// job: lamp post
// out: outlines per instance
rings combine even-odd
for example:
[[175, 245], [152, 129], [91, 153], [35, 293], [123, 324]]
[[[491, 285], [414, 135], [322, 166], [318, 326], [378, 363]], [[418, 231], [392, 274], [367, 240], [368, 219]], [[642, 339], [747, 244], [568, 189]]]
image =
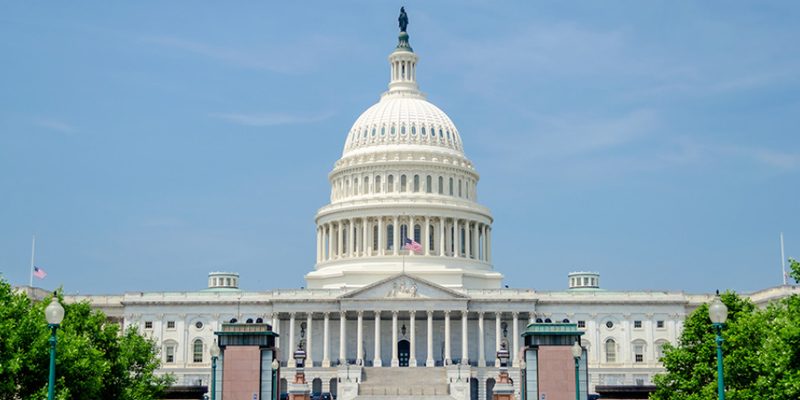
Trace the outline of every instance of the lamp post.
[[210, 348], [210, 352], [212, 364], [211, 389], [211, 400], [215, 400], [216, 388], [215, 390], [216, 374], [217, 360], [220, 354], [220, 348], [215, 340]]
[[272, 368], [272, 383], [273, 381], [272, 388], [273, 386], [272, 395], [272, 400], [278, 400], [279, 396], [278, 391], [279, 387], [278, 382], [278, 371], [280, 367], [280, 363], [277, 359], [273, 359], [271, 366]]
[[724, 340], [721, 335], [721, 331], [727, 319], [728, 310], [726, 306], [721, 300], [719, 296], [719, 290], [717, 294], [709, 306], [709, 316], [716, 334], [716, 335], [718, 382], [718, 396], [719, 400], [725, 400], [724, 385], [723, 362], [722, 344]]
[[49, 373], [48, 396], [48, 400], [54, 400], [55, 372], [56, 342], [56, 332], [59, 325], [62, 321], [64, 316], [64, 308], [59, 302], [56, 294], [54, 291], [50, 304], [45, 309], [45, 313], [46, 319], [51, 330], [51, 335], [49, 340], [50, 346], [50, 360]]
[[578, 342], [576, 341], [571, 349], [573, 357], [575, 361], [575, 376], [576, 396], [576, 400], [580, 400], [580, 381], [579, 366], [580, 360], [582, 353], [582, 348]]
[[527, 400], [527, 385], [526, 378], [527, 370], [526, 372], [527, 365], [524, 357], [519, 364], [521, 379], [521, 383], [520, 387], [521, 397], [522, 400]]

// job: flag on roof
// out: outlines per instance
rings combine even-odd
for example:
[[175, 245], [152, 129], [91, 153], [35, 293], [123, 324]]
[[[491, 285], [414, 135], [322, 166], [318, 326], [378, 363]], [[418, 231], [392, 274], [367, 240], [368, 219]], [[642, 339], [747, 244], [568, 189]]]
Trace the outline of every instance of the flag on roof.
[[403, 249], [412, 251], [416, 253], [421, 253], [423, 249], [422, 245], [415, 241], [411, 239], [407, 238], [405, 238]]
[[33, 275], [38, 278], [40, 279], [44, 279], [47, 275], [47, 274], [44, 269], [34, 266], [34, 270]]

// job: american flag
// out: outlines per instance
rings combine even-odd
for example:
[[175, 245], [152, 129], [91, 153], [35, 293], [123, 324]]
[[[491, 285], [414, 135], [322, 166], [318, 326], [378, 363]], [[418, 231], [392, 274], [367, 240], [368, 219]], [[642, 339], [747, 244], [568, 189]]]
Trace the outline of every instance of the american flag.
[[404, 242], [404, 244], [403, 249], [412, 251], [416, 253], [421, 253], [423, 249], [422, 245], [412, 239], [406, 238]]
[[44, 279], [47, 275], [47, 274], [44, 270], [44, 269], [34, 266], [34, 270], [33, 275], [39, 279]]

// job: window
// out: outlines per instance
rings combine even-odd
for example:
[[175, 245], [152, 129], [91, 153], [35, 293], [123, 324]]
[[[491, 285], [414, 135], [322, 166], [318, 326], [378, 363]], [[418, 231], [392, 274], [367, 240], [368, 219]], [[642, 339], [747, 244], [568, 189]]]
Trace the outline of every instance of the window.
[[664, 321], [662, 320], [658, 320], [657, 323], [657, 328], [662, 329], [665, 327]]
[[635, 320], [634, 323], [634, 328], [642, 328], [642, 321], [640, 320]]
[[386, 250], [391, 250], [393, 249], [394, 239], [394, 227], [392, 224], [388, 224], [386, 230]]
[[606, 362], [611, 363], [616, 362], [616, 344], [614, 340], [612, 339], [608, 339], [605, 343]]
[[451, 195], [451, 197], [454, 193], [454, 184], [452, 176], [450, 179], [449, 177], [449, 195]]
[[369, 184], [369, 179], [368, 177], [364, 177], [363, 180], [362, 190], [362, 194], [368, 194]]
[[145, 321], [144, 324], [144, 329], [152, 329], [153, 327], [153, 322], [151, 321]]
[[172, 321], [167, 321], [167, 329], [175, 329], [175, 321], [174, 321], [170, 320]]
[[198, 329], [202, 329], [204, 325], [203, 322], [199, 321], [198, 321], [195, 323], [195, 327]]
[[380, 193], [382, 189], [381, 186], [381, 176], [379, 175], [375, 177], [374, 192], [379, 193]]
[[420, 243], [422, 242], [421, 235], [421, 229], [420, 225], [414, 225], [414, 241], [418, 242], [416, 243]]
[[411, 134], [415, 136], [416, 136], [417, 130], [416, 132], [416, 127], [412, 125], [411, 130]]
[[420, 180], [419, 175], [414, 175], [413, 190], [415, 192], [419, 192], [420, 190]]
[[173, 345], [167, 345], [165, 348], [165, 363], [174, 363], [175, 361], [175, 357], [174, 359], [175, 353], [175, 346]]
[[423, 127], [421, 127], [421, 134], [424, 136], [426, 136], [426, 129], [423, 125]]
[[430, 251], [434, 251], [434, 225], [429, 225], [429, 249]]
[[444, 184], [443, 177], [439, 176], [438, 179], [438, 194], [444, 194]]
[[193, 362], [196, 363], [202, 363], [203, 361], [203, 343], [201, 339], [196, 339], [193, 344]]
[[614, 323], [611, 321], [607, 321], [606, 324], [605, 324], [608, 329], [612, 329], [614, 327]]
[[373, 227], [373, 233], [372, 237], [373, 241], [373, 251], [376, 251], [377, 253], [378, 247], [378, 236], [379, 230], [378, 232], [378, 227], [377, 225]]
[[401, 175], [400, 182], [400, 192], [405, 192], [407, 187], [407, 180], [406, 175]]
[[408, 225], [404, 224], [403, 223], [400, 227], [400, 239], [402, 244], [404, 241], [404, 239], [409, 238], [408, 231]]
[[432, 178], [429, 174], [426, 178], [426, 192], [428, 193], [432, 193]]
[[656, 353], [656, 355], [659, 360], [664, 357], [664, 346], [666, 342], [662, 341], [655, 343]]
[[387, 178], [387, 192], [393, 192], [394, 190], [394, 177], [393, 175], [389, 175]]
[[578, 328], [585, 328], [586, 326], [585, 320], [578, 320], [577, 323]]
[[639, 363], [645, 362], [644, 361], [644, 347], [645, 347], [643, 343], [634, 343], [633, 349], [634, 357], [634, 362]]

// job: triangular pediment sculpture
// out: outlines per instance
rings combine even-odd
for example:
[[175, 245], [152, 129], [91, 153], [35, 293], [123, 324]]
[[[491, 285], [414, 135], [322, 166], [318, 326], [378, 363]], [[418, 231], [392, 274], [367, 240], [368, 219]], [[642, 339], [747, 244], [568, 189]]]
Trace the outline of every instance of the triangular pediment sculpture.
[[400, 274], [354, 290], [341, 296], [340, 299], [352, 299], [356, 300], [369, 299], [464, 299], [469, 297], [459, 292], [420, 278], [404, 274]]

